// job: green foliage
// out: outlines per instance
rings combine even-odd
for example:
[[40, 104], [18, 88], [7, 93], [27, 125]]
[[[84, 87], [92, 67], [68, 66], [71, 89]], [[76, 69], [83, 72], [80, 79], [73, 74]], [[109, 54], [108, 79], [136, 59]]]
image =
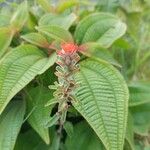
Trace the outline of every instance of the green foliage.
[[6, 53], [7, 49], [9, 46], [12, 40], [14, 33], [9, 27], [4, 27], [0, 28], [0, 40], [1, 38], [0, 43], [0, 58]]
[[75, 20], [76, 19], [76, 15], [73, 13], [72, 13], [68, 15], [62, 16], [50, 13], [48, 13], [44, 15], [40, 18], [38, 25], [39, 23], [39, 26], [50, 25], [58, 25], [58, 26], [63, 28], [65, 29], [69, 29], [72, 24]]
[[4, 57], [0, 63], [0, 73], [1, 71], [0, 78], [0, 113], [2, 112], [8, 103], [12, 98], [12, 97], [16, 94], [26, 85], [32, 80], [36, 77], [35, 76], [42, 73], [50, 67], [55, 61], [56, 55], [54, 54], [50, 57], [49, 58], [45, 56], [45, 54], [37, 48], [31, 45], [22, 45], [12, 50]]
[[108, 49], [101, 47], [98, 43], [94, 43], [90, 42], [92, 43], [87, 43], [84, 45], [86, 49], [81, 51], [81, 54], [82, 52], [85, 56], [90, 57], [99, 61], [103, 61], [101, 60], [108, 62], [113, 65], [120, 67], [121, 67], [119, 63], [115, 60]]
[[[66, 141], [66, 148], [71, 150], [84, 150], [82, 149], [91, 150], [93, 149], [98, 150], [102, 150], [104, 149], [101, 142], [100, 142], [98, 138], [94, 133], [91, 128], [90, 128], [86, 122], [82, 122], [80, 123], [76, 125], [75, 125], [73, 134], [71, 138], [69, 137]], [[77, 141], [78, 138], [78, 144], [76, 143]]]
[[57, 8], [57, 12], [60, 13], [64, 12], [66, 9], [70, 9], [70, 8], [79, 4], [79, 1], [77, 0], [70, 0], [72, 1], [66, 0], [68, 1], [64, 1], [60, 2]]
[[103, 63], [99, 63], [95, 61], [89, 60], [81, 63], [81, 71], [76, 76], [76, 80], [80, 87], [77, 89], [76, 96], [77, 102], [73, 104], [75, 107], [87, 121], [91, 126], [104, 144], [107, 149], [114, 149], [119, 150], [123, 148], [124, 139], [126, 127], [128, 98], [128, 92], [127, 87], [121, 75], [112, 67], [108, 64]]
[[30, 43], [40, 47], [47, 48], [48, 48], [49, 44], [46, 38], [42, 35], [39, 33], [34, 32], [27, 34], [20, 37], [22, 38]]
[[37, 0], [37, 3], [42, 7], [44, 11], [49, 12], [50, 12], [54, 9], [53, 8], [48, 1], [49, 0]]
[[40, 26], [36, 28], [37, 30], [43, 33], [51, 38], [52, 38], [59, 41], [66, 42], [73, 42], [73, 40], [71, 34], [66, 30], [60, 27], [55, 25], [56, 26], [52, 25], [48, 25], [46, 26]]
[[149, 0], [64, 0], [57, 1], [53, 0], [10, 0], [12, 1], [0, 0], [0, 150], [87, 150], [150, 150], [150, 144], [150, 75], [150, 28], [149, 24], [150, 20], [150, 4]]
[[43, 139], [48, 145], [50, 141], [49, 136], [49, 132], [48, 128], [45, 128], [45, 124], [48, 119], [49, 119], [49, 115], [50, 111], [52, 108], [47, 107], [45, 108], [44, 106], [46, 102], [47, 104], [47, 100], [52, 98], [52, 94], [50, 94], [49, 90], [48, 90], [44, 88], [39, 86], [39, 87], [34, 88], [30, 90], [27, 94], [27, 113], [31, 114], [28, 119], [28, 121], [35, 130]]
[[20, 30], [26, 22], [28, 18], [28, 10], [27, 1], [25, 0], [22, 4], [18, 6], [17, 10], [12, 17], [10, 21], [10, 23], [15, 30]]
[[15, 146], [14, 150], [28, 150], [26, 149], [31, 150], [35, 149], [33, 150], [39, 150], [44, 149], [42, 150], [47, 150], [49, 149], [49, 145], [46, 145], [41, 139], [33, 130], [30, 130], [26, 132], [19, 135], [18, 138], [18, 139]]
[[5, 150], [13, 150], [17, 136], [21, 128], [21, 124], [22, 125], [25, 112], [25, 102], [23, 101], [13, 101], [15, 102], [11, 102], [7, 107], [0, 117], [0, 133], [1, 131], [0, 138], [0, 149]]
[[108, 47], [116, 40], [122, 36], [125, 33], [126, 29], [126, 25], [120, 21], [117, 17], [110, 14], [104, 13], [98, 13], [90, 15], [89, 16], [85, 18], [78, 24], [75, 34], [75, 38], [77, 43], [82, 44], [80, 43], [93, 42], [97, 42], [102, 46], [107, 48]]
[[140, 82], [142, 83], [135, 82], [137, 83], [133, 83], [129, 85], [130, 95], [130, 106], [135, 106], [140, 105], [145, 103], [149, 103], [150, 101], [150, 84], [148, 83], [144, 83]]

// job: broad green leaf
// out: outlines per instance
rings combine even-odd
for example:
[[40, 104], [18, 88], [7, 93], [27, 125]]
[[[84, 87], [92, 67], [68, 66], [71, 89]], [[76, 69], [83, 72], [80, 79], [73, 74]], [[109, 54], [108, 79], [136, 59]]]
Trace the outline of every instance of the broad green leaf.
[[146, 136], [148, 136], [150, 128], [150, 116], [149, 118], [150, 110], [150, 103], [146, 103], [148, 104], [145, 104], [133, 107], [130, 108], [133, 118], [134, 124], [134, 132], [141, 135]]
[[101, 142], [92, 130], [88, 125], [86, 122], [81, 122], [74, 126], [74, 131], [72, 136], [71, 137], [67, 137], [65, 145], [66, 145], [67, 150], [104, 150], [104, 149]]
[[51, 55], [49, 58], [45, 56], [45, 55], [42, 51], [35, 47], [31, 45], [22, 45], [18, 47], [13, 49], [6, 55], [0, 63], [0, 86], [0, 115], [8, 103], [13, 97], [16, 94], [23, 88], [32, 80], [34, 79], [36, 75], [41, 74], [45, 71], [51, 66], [53, 65], [56, 59], [56, 55], [55, 53], [51, 54]]
[[28, 113], [31, 112], [34, 107], [36, 108], [34, 110], [28, 119], [28, 121], [35, 130], [48, 145], [50, 141], [49, 136], [49, 132], [48, 128], [45, 127], [45, 124], [49, 118], [49, 116], [51, 112], [52, 107], [45, 107], [45, 103], [47, 103], [47, 101], [53, 97], [49, 90], [43, 87], [40, 86], [32, 89], [28, 92], [27, 93], [26, 102], [27, 100], [27, 111]]
[[5, 110], [0, 116], [0, 149], [3, 150], [13, 150], [17, 136], [21, 128], [21, 124], [22, 125], [25, 112], [25, 103], [22, 101], [13, 101], [7, 106]]
[[69, 29], [69, 28], [76, 19], [77, 18], [75, 14], [73, 13], [70, 14], [65, 16], [56, 15], [56, 14], [55, 14], [50, 13], [46, 14], [40, 18], [39, 22], [39, 26], [50, 25], [57, 25], [65, 29]]
[[76, 108], [87, 121], [101, 140], [105, 146], [107, 150], [122, 150], [123, 148], [126, 129], [127, 118], [128, 110], [128, 91], [127, 86], [123, 78], [119, 72], [113, 67], [109, 64], [92, 60], [86, 60], [80, 63], [80, 71], [75, 76], [76, 81], [79, 86], [76, 90], [75, 94], [75, 98], [77, 102], [73, 102], [74, 107]]
[[129, 86], [130, 97], [129, 106], [135, 106], [140, 105], [146, 103], [150, 103], [150, 83], [146, 82], [148, 83], [137, 82], [133, 82], [135, 83], [131, 83]]
[[107, 13], [95, 13], [84, 18], [78, 25], [75, 32], [75, 39], [78, 44], [89, 42], [97, 42], [102, 46], [108, 48], [106, 47], [110, 47], [113, 42], [118, 39], [125, 33], [126, 29], [126, 25], [122, 22], [115, 16]]
[[42, 35], [40, 33], [32, 32], [33, 33], [29, 33], [22, 36], [20, 37], [32, 44], [36, 45], [40, 47], [47, 48], [49, 47], [49, 44], [46, 38]]
[[27, 1], [25, 0], [25, 1], [21, 3], [18, 7], [16, 11], [13, 15], [10, 21], [10, 23], [15, 30], [19, 30], [23, 27], [26, 22], [28, 18], [28, 8]]
[[7, 27], [3, 27], [1, 28], [0, 29], [0, 58], [6, 53], [7, 49], [9, 46], [12, 40], [14, 33], [13, 29], [12, 31], [11, 28]]
[[43, 140], [42, 142], [42, 139], [32, 130], [28, 130], [27, 132], [19, 134], [19, 136], [18, 136], [14, 150], [49, 150], [49, 148], [50, 146], [45, 144]]
[[44, 11], [48, 12], [52, 12], [53, 11], [53, 7], [51, 5], [48, 0], [37, 0], [37, 3], [42, 7]]
[[57, 12], [60, 13], [64, 12], [65, 10], [73, 7], [74, 6], [79, 5], [79, 1], [77, 0], [70, 0], [72, 1], [68, 0], [66, 1], [64, 1], [60, 2], [57, 8]]
[[83, 45], [83, 50], [80, 51], [81, 53], [88, 57], [98, 60], [102, 61], [103, 60], [110, 63], [111, 64], [116, 66], [121, 67], [119, 63], [116, 61], [108, 50], [102, 47], [97, 43], [88, 43]]
[[53, 38], [53, 39], [65, 42], [73, 42], [72, 35], [69, 33], [70, 32], [58, 26], [50, 25], [45, 26], [47, 25], [44, 26], [40, 26], [36, 28], [36, 29], [42, 33], [43, 33], [51, 38]]

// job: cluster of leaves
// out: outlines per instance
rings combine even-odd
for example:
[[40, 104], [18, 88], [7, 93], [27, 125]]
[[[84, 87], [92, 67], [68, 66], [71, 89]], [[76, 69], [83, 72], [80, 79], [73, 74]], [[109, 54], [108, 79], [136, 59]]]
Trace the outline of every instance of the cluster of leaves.
[[[144, 150], [150, 149], [150, 120], [149, 116], [150, 112], [150, 84], [149, 79], [150, 69], [150, 47], [148, 43], [150, 40], [150, 29], [149, 22], [150, 4], [149, 0], [136, 0], [132, 1], [128, 0], [105, 0], [101, 1], [97, 0], [93, 1], [87, 0], [80, 1], [76, 0], [63, 0], [59, 2], [46, 0], [25, 1], [21, 3], [11, 3], [4, 0], [0, 3], [1, 8], [0, 11], [0, 150], [42, 150], [80, 150], [84, 149], [91, 150]], [[53, 100], [53, 90], [48, 89], [48, 86], [53, 84], [58, 78], [54, 75], [55, 69], [55, 63], [57, 58], [56, 49], [60, 49], [61, 42], [66, 43], [75, 43], [84, 48], [80, 53], [81, 59], [79, 63], [80, 71], [72, 75], [79, 86], [74, 92], [74, 100], [68, 110], [66, 121], [64, 125], [61, 137], [57, 132], [59, 126], [55, 125], [50, 128], [46, 126], [47, 122], [52, 121], [52, 117], [57, 111], [57, 105], [54, 104], [46, 107], [45, 105]]]

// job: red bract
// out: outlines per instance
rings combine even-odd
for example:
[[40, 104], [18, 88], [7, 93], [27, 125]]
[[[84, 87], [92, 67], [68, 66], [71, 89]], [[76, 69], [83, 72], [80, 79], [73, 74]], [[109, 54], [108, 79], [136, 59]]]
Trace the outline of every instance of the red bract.
[[72, 43], [65, 43], [61, 45], [62, 50], [58, 53], [65, 54], [73, 54], [73, 53], [78, 51], [78, 46], [76, 44]]

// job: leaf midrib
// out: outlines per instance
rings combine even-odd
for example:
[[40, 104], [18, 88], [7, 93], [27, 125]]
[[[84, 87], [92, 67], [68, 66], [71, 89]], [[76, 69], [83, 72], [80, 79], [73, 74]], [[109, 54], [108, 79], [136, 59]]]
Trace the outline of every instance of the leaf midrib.
[[[106, 134], [108, 140], [107, 140], [110, 146], [111, 146], [108, 134], [105, 126], [103, 118], [101, 112], [100, 108], [98, 107], [98, 103], [96, 102], [96, 98], [90, 85], [86, 77], [83, 72], [84, 71], [80, 71], [84, 78], [86, 83], [88, 84], [90, 91], [93, 97], [93, 99], [95, 103], [97, 108], [100, 115], [101, 121], [102, 119], [103, 127], [105, 128]], [[87, 69], [89, 70], [88, 67]], [[83, 108], [83, 110], [84, 110], [84, 109]], [[104, 143], [104, 145], [105, 145], [105, 144]]]

